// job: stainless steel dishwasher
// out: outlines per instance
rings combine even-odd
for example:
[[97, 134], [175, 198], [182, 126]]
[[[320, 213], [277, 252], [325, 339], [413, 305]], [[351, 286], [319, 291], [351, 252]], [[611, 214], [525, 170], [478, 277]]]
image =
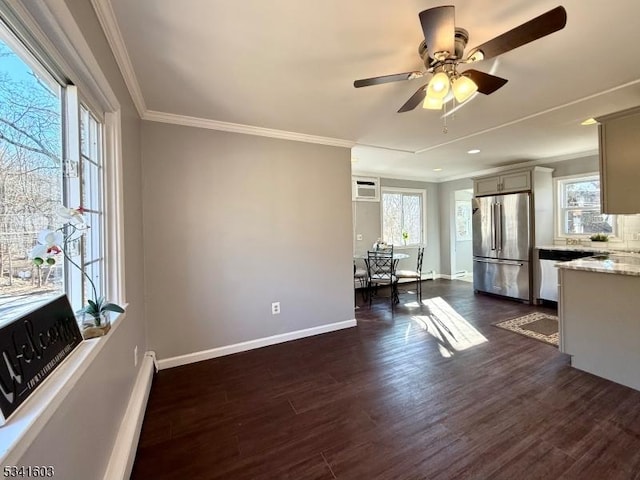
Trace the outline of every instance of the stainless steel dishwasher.
[[558, 301], [558, 273], [555, 264], [559, 262], [564, 262], [592, 256], [599, 254], [599, 252], [591, 251], [575, 250], [538, 249], [538, 257], [540, 261], [540, 282], [538, 296], [538, 300]]

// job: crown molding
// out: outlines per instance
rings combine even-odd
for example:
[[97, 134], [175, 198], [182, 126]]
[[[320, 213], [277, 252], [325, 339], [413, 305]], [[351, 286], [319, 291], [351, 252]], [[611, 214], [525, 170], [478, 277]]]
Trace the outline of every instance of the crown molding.
[[352, 166], [352, 176], [374, 177], [395, 180], [407, 181], [419, 183], [429, 183], [434, 184], [442, 182], [438, 178], [425, 176], [411, 175], [406, 175], [389, 173], [381, 172], [375, 172], [363, 170], [358, 170]]
[[368, 149], [382, 150], [400, 153], [403, 154], [414, 154], [417, 153], [413, 150], [401, 149], [392, 147], [376, 145], [372, 144], [360, 143], [356, 143], [355, 147], [370, 148]]
[[356, 142], [346, 140], [305, 134], [241, 124], [239, 124], [188, 116], [147, 110], [141, 118], [144, 120], [193, 127], [223, 131], [281, 139], [332, 146], [347, 148], [352, 148]]
[[525, 168], [536, 167], [540, 169], [546, 168], [550, 171], [555, 170], [552, 168], [539, 166], [550, 164], [581, 158], [586, 158], [598, 155], [598, 150], [587, 150], [589, 151], [580, 152], [558, 156], [541, 158], [522, 162], [479, 170], [442, 178], [439, 182], [441, 183], [463, 179], [468, 179], [474, 177], [499, 173], [514, 170], [520, 168]]
[[114, 56], [137, 111], [142, 119], [146, 111], [146, 107], [142, 92], [134, 70], [113, 10], [110, 0], [91, 0], [91, 2]]

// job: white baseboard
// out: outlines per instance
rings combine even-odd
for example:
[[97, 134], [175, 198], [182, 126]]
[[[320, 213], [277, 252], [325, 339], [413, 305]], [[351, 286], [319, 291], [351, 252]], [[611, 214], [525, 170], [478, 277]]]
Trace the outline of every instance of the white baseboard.
[[454, 280], [459, 278], [459, 276], [457, 275], [439, 274], [436, 277], [441, 279]]
[[262, 338], [239, 343], [178, 356], [158, 360], [157, 365], [160, 370], [166, 369], [210, 359], [250, 350], [280, 343], [325, 333], [348, 328], [354, 327], [358, 324], [355, 319], [328, 324], [310, 328]]
[[147, 352], [143, 358], [135, 384], [123, 419], [121, 423], [115, 444], [105, 473], [104, 480], [126, 480], [130, 478], [135, 457], [144, 416], [154, 373], [154, 357], [151, 352]]
[[454, 274], [456, 275], [439, 274], [435, 277], [450, 280], [454, 280], [473, 281], [471, 280], [465, 280], [466, 276], [467, 275]]

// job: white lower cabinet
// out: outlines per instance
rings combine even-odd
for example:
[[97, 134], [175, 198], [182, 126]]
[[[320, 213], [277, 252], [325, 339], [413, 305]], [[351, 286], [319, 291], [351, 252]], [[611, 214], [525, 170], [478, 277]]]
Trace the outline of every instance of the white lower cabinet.
[[560, 350], [572, 356], [572, 366], [579, 369], [635, 389], [640, 391], [640, 295], [640, 276], [567, 269], [560, 267], [559, 310], [560, 330]]

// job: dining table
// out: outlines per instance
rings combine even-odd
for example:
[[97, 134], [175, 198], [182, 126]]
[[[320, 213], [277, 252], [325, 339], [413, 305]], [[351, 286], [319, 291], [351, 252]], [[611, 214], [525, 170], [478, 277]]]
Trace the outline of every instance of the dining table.
[[[409, 258], [410, 256], [409, 254], [397, 252], [393, 251], [393, 259], [396, 261], [403, 259]], [[364, 260], [368, 258], [367, 252], [363, 254], [354, 254], [353, 258], [356, 259], [362, 259]]]
[[[393, 251], [393, 259], [394, 263], [393, 270], [397, 269], [397, 265], [400, 260], [409, 258], [410, 254]], [[368, 251], [367, 253], [355, 254], [353, 256], [354, 260], [364, 260], [364, 261], [368, 271], [367, 260], [368, 262]], [[394, 283], [392, 296], [396, 299], [395, 302], [399, 302], [397, 291], [395, 283]], [[356, 309], [360, 308], [356, 306]]]

